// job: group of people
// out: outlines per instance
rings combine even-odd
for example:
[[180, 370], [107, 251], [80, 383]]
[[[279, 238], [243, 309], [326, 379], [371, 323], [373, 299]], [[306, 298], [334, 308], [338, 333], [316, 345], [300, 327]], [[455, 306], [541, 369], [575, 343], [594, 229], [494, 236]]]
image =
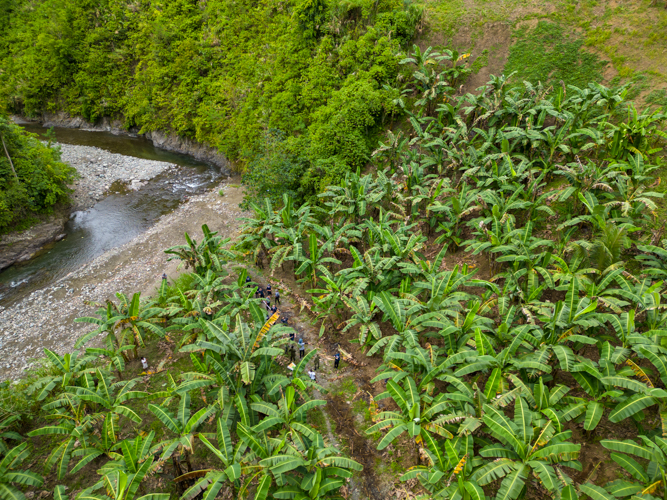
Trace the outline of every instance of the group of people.
[[[258, 287], [255, 293], [255, 298], [263, 299], [262, 302], [267, 311], [267, 319], [278, 311], [277, 307], [280, 303], [280, 294], [277, 289], [273, 296], [275, 302], [271, 306], [271, 300], [273, 291], [270, 282], [265, 289]], [[290, 361], [294, 363], [296, 355], [294, 343], [296, 338], [294, 331], [289, 334], [290, 341], [285, 348], [285, 355], [289, 353]], [[319, 354], [315, 356], [313, 368], [307, 372], [311, 380], [316, 381], [317, 376], [316, 373], [320, 366], [320, 361]], [[297, 343], [299, 352], [299, 360], [305, 356], [305, 343], [303, 338], [299, 338]], [[334, 357], [334, 368], [338, 369], [340, 361], [340, 352], [337, 351]], [[141, 361], [143, 369], [148, 369], [148, 364], [146, 358], [142, 356]], [[288, 327], [288, 318], [284, 314], [281, 319], [281, 324]], [[252, 286], [250, 277], [246, 277], [246, 287]], [[163, 281], [168, 278], [165, 272], [162, 277]]]
[[[278, 290], [273, 291], [270, 282], [265, 288], [258, 287], [255, 293], [255, 298], [261, 298], [264, 306], [267, 310], [267, 321], [271, 315], [278, 312], [277, 306], [280, 305], [280, 294]], [[294, 362], [296, 357], [296, 351], [294, 343], [296, 339], [296, 335], [293, 331], [289, 336], [290, 341], [285, 348], [285, 355], [289, 354], [290, 362]], [[316, 381], [317, 377], [316, 372], [320, 366], [320, 359], [318, 354], [314, 359], [314, 364], [313, 369], [307, 372], [312, 381]], [[303, 338], [299, 338], [298, 341], [299, 360], [305, 356], [305, 343]], [[336, 352], [334, 359], [334, 368], [338, 369], [340, 361], [340, 353]], [[284, 326], [288, 326], [288, 316], [282, 315], [281, 322]], [[246, 277], [246, 286], [251, 286], [251, 277]], [[275, 302], [271, 305], [272, 293]]]
[[[272, 306], [271, 303], [272, 293], [273, 293], [271, 284], [270, 283], [266, 285], [266, 290], [260, 286], [257, 289], [255, 293], [255, 298], [259, 298], [262, 299], [262, 305], [266, 308], [267, 312], [267, 319], [274, 314], [278, 312], [278, 307], [277, 307], [280, 303], [280, 294], [278, 290], [275, 291], [275, 295], [273, 295], [274, 301]], [[246, 281], [246, 286], [251, 286], [251, 278], [247, 276]]]

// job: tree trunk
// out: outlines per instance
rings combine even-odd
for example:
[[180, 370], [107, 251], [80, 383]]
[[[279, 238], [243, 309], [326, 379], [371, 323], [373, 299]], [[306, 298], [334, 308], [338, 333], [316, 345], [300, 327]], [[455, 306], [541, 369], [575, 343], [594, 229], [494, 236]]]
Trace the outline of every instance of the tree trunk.
[[2, 142], [3, 147], [6, 155], [9, 161], [12, 171], [17, 182], [19, 182], [19, 179], [17, 175], [14, 167], [13, 162], [8, 152], [4, 139], [4, 138], [0, 133], [0, 139]]
[[192, 472], [193, 470], [193, 469], [190, 458], [190, 453], [186, 450], [184, 450], [184, 451], [186, 462], [188, 466], [188, 472]]

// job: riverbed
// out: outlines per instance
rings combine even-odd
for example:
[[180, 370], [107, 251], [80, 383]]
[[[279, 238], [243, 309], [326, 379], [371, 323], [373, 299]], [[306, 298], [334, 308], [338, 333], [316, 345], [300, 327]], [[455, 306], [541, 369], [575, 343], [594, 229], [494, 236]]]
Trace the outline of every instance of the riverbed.
[[[63, 158], [82, 171], [82, 177], [74, 187], [73, 200], [75, 209], [66, 223], [60, 241], [48, 245], [34, 258], [27, 262], [12, 266], [0, 273], [0, 306], [8, 307], [31, 293], [51, 285], [107, 251], [123, 245], [147, 230], [162, 216], [171, 212], [190, 197], [205, 192], [227, 177], [227, 172], [221, 172], [219, 167], [196, 160], [188, 156], [159, 149], [146, 139], [103, 132], [95, 132], [72, 129], [55, 129], [55, 140], [63, 145]], [[29, 131], [43, 136], [46, 130], [36, 125], [22, 125]]]
[[[74, 322], [74, 318], [91, 315], [107, 300], [116, 300], [116, 291], [130, 295], [140, 291], [143, 297], [154, 294], [161, 281], [162, 273], [167, 273], [171, 281], [183, 270], [177, 261], [168, 262], [164, 249], [184, 243], [184, 231], [201, 242], [201, 225], [207, 223], [212, 231], [219, 231], [224, 237], [234, 237], [238, 232], [241, 218], [250, 215], [238, 209], [243, 197], [241, 188], [234, 184], [239, 179], [223, 180], [203, 194], [193, 196], [170, 213], [159, 217], [155, 224], [123, 245], [107, 251], [47, 286], [41, 287], [0, 312], [0, 380], [20, 378], [36, 359], [43, 358], [43, 347], [49, 348], [61, 354], [72, 351], [75, 342], [83, 333], [93, 330], [94, 325]], [[92, 345], [99, 343], [102, 339], [97, 339]]]

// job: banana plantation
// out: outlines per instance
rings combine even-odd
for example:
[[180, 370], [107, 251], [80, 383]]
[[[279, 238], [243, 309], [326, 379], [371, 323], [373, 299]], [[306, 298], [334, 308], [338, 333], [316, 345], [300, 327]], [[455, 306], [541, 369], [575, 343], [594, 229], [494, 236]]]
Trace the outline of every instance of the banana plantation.
[[[666, 213], [660, 181], [666, 115], [659, 110], [640, 111], [627, 99], [628, 89], [591, 84], [586, 88], [513, 81], [510, 76], [493, 77], [486, 86], [463, 96], [459, 89], [469, 72], [464, 54], [416, 49], [401, 62], [413, 75], [396, 90], [396, 102], [407, 117], [386, 134], [364, 171], [350, 172], [340, 185], [329, 186], [316, 203], [298, 205], [286, 195], [281, 206], [255, 202], [238, 239], [224, 239], [204, 226], [204, 238], [166, 251], [192, 271], [191, 287], [163, 287], [149, 300], [118, 294], [118, 301], [101, 304], [96, 317], [79, 318], [94, 328], [77, 342], [78, 350], [62, 356], [47, 350], [48, 368], [29, 388], [41, 411], [27, 435], [19, 435], [18, 414], [1, 423], [0, 499], [19, 499], [43, 486], [47, 474], [56, 499], [181, 500], [226, 498], [283, 499], [352, 498], [346, 486], [362, 473], [362, 464], [338, 447], [309, 419], [315, 410], [327, 412], [326, 389], [306, 376], [306, 368], [323, 349], [311, 349], [289, 372], [283, 361], [293, 328], [267, 315], [256, 295], [258, 271], [292, 284], [306, 299], [301, 314], [317, 324], [316, 331], [374, 369], [365, 438], [375, 450], [407, 450], [415, 461], [397, 473], [394, 482], [410, 486], [410, 498], [451, 500], [578, 499], [667, 499], [667, 310], [662, 301], [667, 265]], [[140, 390], [140, 379], [127, 377], [126, 364], [156, 342], [170, 343], [189, 362], [187, 371], [167, 371], [168, 381], [158, 392]], [[28, 470], [24, 466], [34, 439], [49, 439], [49, 455]], [[83, 470], [95, 470], [96, 478], [76, 493], [64, 485]], [[602, 455], [593, 466], [606, 469], [604, 482], [596, 481], [584, 457], [593, 446]], [[167, 469], [174, 479], [152, 493], [149, 479]], [[205, 450], [207, 468], [194, 466], [194, 448]]]

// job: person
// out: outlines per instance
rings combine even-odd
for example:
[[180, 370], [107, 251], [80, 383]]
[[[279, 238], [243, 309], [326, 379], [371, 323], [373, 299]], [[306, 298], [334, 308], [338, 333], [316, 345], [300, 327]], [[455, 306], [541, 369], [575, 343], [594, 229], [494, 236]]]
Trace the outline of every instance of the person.
[[166, 273], [163, 273], [162, 278], [162, 280], [167, 280], [167, 278], [168, 278]]
[[291, 342], [294, 342], [295, 340], [295, 333], [293, 330], [291, 333], [290, 331], [289, 337]]
[[266, 292], [267, 296], [269, 297], [271, 296], [272, 288], [270, 282], [268, 285], [267, 283]]
[[295, 350], [293, 345], [290, 345], [290, 360], [292, 363], [295, 359]]
[[284, 326], [288, 326], [288, 318], [285, 316], [283, 316], [281, 320], [281, 322], [283, 325]]
[[250, 285], [251, 279], [250, 277], [246, 277], [245, 284], [246, 282], [246, 287], [249, 287]]
[[338, 369], [340, 360], [340, 353], [338, 352], [337, 351], [334, 357], [334, 368], [337, 369]]
[[145, 371], [148, 367], [147, 359], [144, 357], [141, 358], [141, 359], [141, 360], [142, 367]]
[[270, 309], [271, 311], [272, 315], [276, 313], [277, 313], [277, 307], [274, 303], [273, 307], [272, 305]]
[[298, 342], [299, 344], [299, 349], [300, 359], [304, 357], [305, 353], [305, 346], [304, 342], [302, 338], [300, 338]]
[[316, 355], [315, 359], [314, 360], [314, 369], [315, 371], [319, 370], [320, 364], [320, 360], [319, 355]]
[[275, 295], [275, 301], [274, 299], [275, 304], [279, 305], [280, 303], [280, 296], [279, 291], [276, 290]]
[[265, 298], [265, 294], [263, 289], [260, 286], [257, 292], [258, 296], [258, 297], [263, 299]]
[[316, 372], [314, 371], [308, 371], [308, 374], [311, 380], [315, 382], [316, 382]]

